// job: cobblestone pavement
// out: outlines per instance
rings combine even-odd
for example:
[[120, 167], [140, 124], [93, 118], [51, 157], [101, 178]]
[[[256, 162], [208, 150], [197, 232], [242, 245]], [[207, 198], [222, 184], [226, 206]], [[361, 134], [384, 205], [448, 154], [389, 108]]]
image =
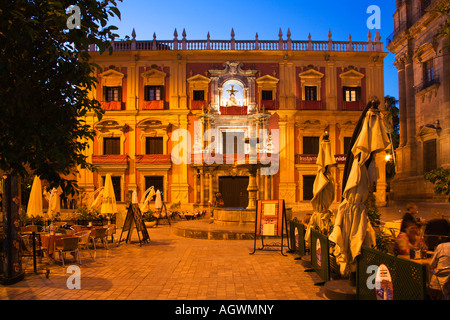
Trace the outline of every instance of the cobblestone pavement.
[[[67, 281], [71, 274], [66, 273], [67, 266], [75, 262], [67, 262], [65, 268], [60, 264], [47, 265], [45, 257], [42, 264], [38, 264], [38, 274], [34, 274], [31, 260], [28, 264], [25, 279], [15, 284], [7, 286], [0, 286], [0, 300], [7, 300], [326, 300], [322, 287], [313, 285], [321, 280], [315, 272], [304, 272], [305, 268], [292, 254], [281, 255], [279, 248], [275, 251], [257, 250], [255, 254], [250, 255], [254, 247], [254, 240], [209, 240], [186, 238], [174, 235], [172, 231], [173, 226], [161, 225], [156, 228], [148, 229], [151, 240], [150, 244], [139, 245], [136, 232], [133, 233], [133, 241], [127, 243], [121, 242], [120, 246], [110, 245], [109, 250], [97, 247], [93, 260], [85, 250], [82, 255], [81, 276], [81, 289], [68, 290]], [[47, 279], [44, 273], [48, 266], [50, 270], [50, 275]], [[115, 240], [121, 235], [119, 229]]]

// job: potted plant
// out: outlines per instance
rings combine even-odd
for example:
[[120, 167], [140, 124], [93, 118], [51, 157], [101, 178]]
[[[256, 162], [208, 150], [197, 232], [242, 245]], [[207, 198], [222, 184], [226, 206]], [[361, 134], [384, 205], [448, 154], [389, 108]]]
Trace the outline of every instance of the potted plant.
[[152, 211], [148, 211], [143, 214], [143, 219], [144, 223], [147, 228], [150, 228], [155, 226], [157, 222], [157, 218], [154, 216]]

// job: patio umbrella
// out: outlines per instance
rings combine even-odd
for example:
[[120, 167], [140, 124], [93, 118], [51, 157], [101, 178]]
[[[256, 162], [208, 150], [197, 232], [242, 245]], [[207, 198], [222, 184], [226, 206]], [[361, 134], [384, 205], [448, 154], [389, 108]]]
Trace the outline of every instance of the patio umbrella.
[[59, 188], [53, 188], [50, 193], [48, 199], [49, 205], [47, 213], [50, 220], [53, 220], [58, 212], [60, 212], [60, 196], [63, 192], [60, 186], [57, 187]]
[[339, 207], [335, 221], [333, 230], [328, 239], [336, 244], [334, 254], [342, 275], [346, 275], [356, 270], [355, 259], [360, 253], [361, 246], [364, 245], [370, 246], [376, 243], [375, 233], [368, 219], [367, 209], [365, 203], [369, 195], [369, 191], [376, 182], [375, 154], [384, 151], [389, 145], [389, 141], [381, 114], [378, 109], [379, 101], [371, 101], [363, 112], [361, 126], [357, 125], [353, 139], [354, 143], [351, 149], [352, 157], [347, 157], [347, 161], [351, 161], [351, 167], [349, 164], [348, 177], [344, 176], [343, 195], [343, 199]]
[[149, 210], [149, 204], [155, 194], [154, 186], [151, 186], [145, 191], [143, 197], [142, 196], [142, 201], [140, 205], [141, 212], [148, 212]]
[[162, 203], [161, 194], [160, 190], [157, 190], [156, 194], [155, 203], [155, 210], [159, 212], [162, 207]]
[[37, 176], [35, 176], [33, 182], [29, 199], [27, 207], [27, 212], [26, 212], [28, 217], [43, 216], [43, 202], [42, 197], [43, 195], [42, 190], [42, 186], [40, 178]]
[[138, 204], [138, 199], [137, 192], [135, 189], [132, 194], [132, 204]]
[[313, 213], [311, 217], [305, 233], [305, 244], [309, 246], [310, 234], [310, 230], [317, 227], [322, 233], [327, 234], [333, 223], [333, 212], [328, 209], [334, 200], [335, 196], [335, 187], [334, 180], [332, 176], [331, 168], [337, 165], [334, 157], [331, 151], [331, 144], [328, 138], [328, 133], [326, 133], [320, 145], [318, 156], [316, 163], [318, 166], [318, 170], [313, 187], [313, 198], [311, 201], [313, 208]]
[[[100, 211], [103, 197], [103, 193], [104, 187], [101, 187], [99, 188], [93, 192], [89, 198], [89, 202], [91, 198], [95, 197], [95, 198], [90, 207], [95, 210]], [[97, 193], [97, 197], [96, 195]]]
[[102, 203], [100, 211], [101, 214], [112, 214], [117, 213], [117, 210], [115, 194], [112, 182], [111, 175], [107, 174], [105, 178], [105, 182], [104, 187], [102, 194], [103, 194]]

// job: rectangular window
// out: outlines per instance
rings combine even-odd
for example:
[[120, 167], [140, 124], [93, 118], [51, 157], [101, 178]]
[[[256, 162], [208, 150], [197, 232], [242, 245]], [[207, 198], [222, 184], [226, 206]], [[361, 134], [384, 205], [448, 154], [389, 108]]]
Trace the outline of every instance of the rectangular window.
[[437, 156], [436, 143], [436, 139], [429, 139], [431, 140], [424, 141], [423, 144], [423, 165], [424, 173], [428, 172], [437, 168]]
[[349, 102], [351, 102], [360, 101], [361, 97], [361, 87], [343, 87], [344, 101]]
[[119, 155], [121, 154], [120, 149], [120, 138], [112, 137], [114, 138], [104, 138], [103, 141], [103, 154], [106, 155]]
[[[164, 176], [145, 176], [145, 190], [146, 190], [152, 186], [154, 187], [155, 193], [158, 189], [161, 193], [161, 197], [162, 201], [164, 199], [163, 195], [164, 191]], [[156, 197], [155, 195], [152, 200], [154, 201]]]
[[424, 82], [427, 83], [432, 82], [434, 79], [434, 64], [432, 59], [423, 63], [423, 68], [424, 76], [423, 74]]
[[270, 90], [262, 90], [262, 100], [273, 100], [273, 92]]
[[163, 154], [163, 138], [161, 137], [146, 137], [146, 154]]
[[348, 153], [350, 149], [350, 145], [352, 137], [344, 137], [344, 154], [347, 154]]
[[303, 154], [313, 155], [317, 155], [319, 152], [319, 137], [312, 137], [304, 136], [303, 139]]
[[314, 195], [313, 190], [314, 183], [316, 175], [303, 175], [303, 201], [312, 200]]
[[163, 100], [163, 87], [161, 86], [145, 86], [144, 91], [144, 100], [147, 101], [158, 101]]
[[204, 95], [204, 91], [202, 90], [194, 90], [193, 93], [193, 100], [196, 101], [203, 101], [205, 100]]
[[121, 87], [103, 87], [104, 93], [104, 101], [108, 102], [115, 101], [121, 101]]
[[317, 87], [315, 86], [305, 86], [305, 100], [310, 101], [317, 101]]

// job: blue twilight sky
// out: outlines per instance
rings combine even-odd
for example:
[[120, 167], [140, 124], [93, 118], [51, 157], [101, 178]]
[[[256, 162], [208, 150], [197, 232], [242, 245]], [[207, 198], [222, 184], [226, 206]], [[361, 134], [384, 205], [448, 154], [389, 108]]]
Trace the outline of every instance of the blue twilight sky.
[[[288, 27], [291, 32], [291, 40], [307, 40], [310, 32], [312, 40], [327, 40], [329, 28], [332, 33], [332, 39], [336, 41], [347, 41], [350, 33], [353, 41], [367, 41], [368, 28], [367, 21], [372, 14], [367, 12], [367, 8], [372, 5], [379, 6], [381, 14], [380, 33], [385, 47], [386, 37], [393, 32], [393, 15], [396, 9], [395, 0], [336, 0], [310, 1], [292, 0], [224, 1], [200, 0], [170, 0], [162, 1], [140, 0], [123, 0], [118, 6], [121, 12], [121, 22], [114, 18], [110, 23], [119, 27], [118, 33], [121, 39], [130, 34], [135, 27], [137, 40], [152, 40], [154, 32], [159, 40], [172, 40], [175, 27], [181, 40], [182, 29], [186, 30], [188, 40], [205, 40], [209, 31], [212, 40], [230, 40], [231, 28], [235, 29], [235, 40], [253, 40], [257, 32], [260, 40], [277, 40], [280, 27], [285, 40]], [[398, 98], [398, 84], [397, 71], [394, 65], [394, 55], [390, 53], [384, 60], [385, 78], [385, 94]], [[371, 30], [373, 40], [376, 29]]]

